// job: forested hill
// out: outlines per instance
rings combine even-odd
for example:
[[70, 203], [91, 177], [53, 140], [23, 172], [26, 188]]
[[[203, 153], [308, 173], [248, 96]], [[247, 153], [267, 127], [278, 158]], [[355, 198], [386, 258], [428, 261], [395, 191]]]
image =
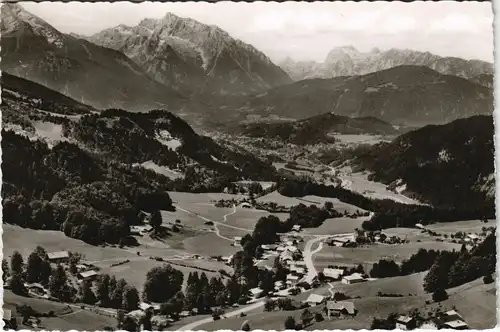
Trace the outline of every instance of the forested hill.
[[342, 116], [331, 113], [326, 113], [300, 120], [267, 122], [253, 122], [240, 125], [240, 132], [244, 135], [255, 137], [273, 138], [299, 145], [334, 142], [334, 138], [330, 134], [338, 133], [341, 134], [362, 134], [385, 135], [394, 135], [398, 133], [392, 125], [388, 123], [373, 117], [367, 117], [353, 118], [346, 116]]
[[231, 151], [217, 144], [209, 138], [197, 135], [187, 123], [168, 112], [158, 111], [136, 114], [120, 110], [110, 110], [98, 113], [82, 110], [83, 105], [31, 82], [18, 85], [26, 80], [4, 80], [1, 109], [3, 118], [2, 127], [4, 222], [18, 224], [29, 228], [63, 230], [67, 235], [93, 243], [117, 243], [127, 238], [130, 224], [137, 223], [139, 212], [173, 208], [167, 191], [171, 190], [200, 192], [205, 191], [221, 191], [232, 181], [250, 178], [254, 180], [273, 180], [276, 173], [271, 164], [259, 160], [244, 151]]
[[401, 190], [435, 206], [448, 207], [461, 206], [465, 204], [472, 207], [489, 206], [494, 206], [495, 185], [494, 170], [494, 128], [492, 116], [475, 116], [470, 118], [460, 119], [444, 125], [430, 125], [405, 134], [390, 143], [385, 143], [375, 146], [352, 161], [354, 165], [372, 172], [371, 179], [385, 183], [397, 190]]

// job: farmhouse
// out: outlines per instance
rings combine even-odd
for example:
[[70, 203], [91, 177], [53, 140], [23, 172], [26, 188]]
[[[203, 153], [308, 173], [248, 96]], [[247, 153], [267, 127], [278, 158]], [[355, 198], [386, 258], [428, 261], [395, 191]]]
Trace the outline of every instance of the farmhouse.
[[258, 298], [262, 295], [263, 291], [261, 288], [254, 288], [250, 289], [250, 292], [254, 298]]
[[303, 302], [313, 306], [315, 306], [323, 303], [326, 301], [326, 297], [323, 296], [318, 294], [310, 294], [310, 296]]
[[282, 290], [286, 288], [286, 285], [282, 282], [284, 281], [276, 281], [274, 284], [274, 289], [277, 290]]
[[67, 262], [69, 259], [69, 252], [67, 251], [61, 251], [57, 252], [54, 252], [48, 253], [48, 258], [51, 263], [56, 263]]
[[293, 231], [300, 232], [301, 230], [301, 226], [299, 225], [294, 225], [292, 228]]
[[29, 293], [40, 296], [46, 296], [47, 292], [41, 284], [37, 283], [26, 283], [24, 284], [27, 289]]
[[246, 202], [245, 202], [241, 204], [240, 203], [239, 207], [244, 208], [252, 208], [252, 205]]
[[305, 269], [301, 267], [293, 266], [291, 266], [290, 270], [292, 273], [292, 274], [296, 275], [301, 276], [305, 274]]
[[96, 278], [98, 274], [97, 271], [93, 270], [89, 270], [89, 271], [82, 272], [78, 274], [78, 278], [82, 280], [92, 280]]
[[354, 315], [358, 312], [356, 310], [353, 302], [343, 301], [328, 301], [327, 304], [326, 308], [328, 317], [344, 315]]
[[298, 276], [291, 275], [287, 275], [286, 281], [287, 285], [291, 285], [292, 284], [298, 282], [299, 278]]
[[234, 246], [240, 246], [241, 244], [242, 237], [236, 236], [238, 237], [234, 237]]
[[323, 273], [326, 278], [330, 278], [336, 280], [340, 278], [343, 274], [344, 272], [345, 271], [341, 269], [325, 268], [323, 271]]
[[261, 245], [261, 247], [263, 250], [269, 251], [272, 250], [276, 250], [278, 246], [275, 244], [265, 244]]
[[354, 273], [354, 274], [347, 276], [343, 277], [342, 279], [342, 283], [347, 284], [352, 284], [361, 282], [365, 281], [365, 280], [362, 275], [358, 273]]
[[396, 318], [396, 329], [403, 330], [411, 330], [415, 328], [416, 326], [416, 322], [414, 318], [412, 317], [401, 315]]
[[128, 313], [126, 315], [133, 318], [136, 322], [139, 322], [144, 316], [145, 318], [146, 313], [143, 311], [139, 309], [137, 310], [135, 310]]

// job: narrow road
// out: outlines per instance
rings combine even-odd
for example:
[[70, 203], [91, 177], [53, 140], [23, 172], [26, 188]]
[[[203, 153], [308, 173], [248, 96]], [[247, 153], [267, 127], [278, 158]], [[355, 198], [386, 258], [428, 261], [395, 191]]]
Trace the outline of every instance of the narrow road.
[[[223, 316], [227, 318], [235, 316], [240, 314], [246, 312], [256, 309], [264, 305], [265, 301], [259, 301], [240, 309], [226, 313]], [[213, 321], [213, 317], [207, 317], [209, 318], [201, 319], [201, 320], [190, 323], [179, 328], [177, 331], [186, 331], [188, 330], [193, 331], [199, 326], [203, 324], [208, 323]]]
[[[321, 250], [323, 246], [323, 242], [321, 242], [330, 236], [324, 235], [322, 236], [318, 236], [306, 242], [303, 253], [304, 259], [307, 269], [307, 273], [302, 280], [307, 282], [311, 283], [313, 279], [317, 276], [317, 272], [315, 267], [313, 263], [312, 256]], [[313, 245], [319, 241], [319, 245], [313, 250], [311, 250]]]

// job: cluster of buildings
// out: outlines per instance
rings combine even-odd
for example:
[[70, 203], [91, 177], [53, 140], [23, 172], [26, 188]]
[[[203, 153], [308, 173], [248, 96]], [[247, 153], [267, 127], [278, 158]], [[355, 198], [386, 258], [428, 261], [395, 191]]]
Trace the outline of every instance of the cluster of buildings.
[[335, 268], [325, 268], [323, 271], [323, 275], [327, 278], [333, 280], [341, 280], [342, 283], [347, 284], [351, 284], [363, 282], [367, 280], [362, 274], [358, 273], [354, 273], [350, 275], [345, 275], [346, 271], [345, 269]]
[[461, 330], [469, 329], [468, 325], [464, 320], [462, 316], [455, 310], [451, 310], [444, 313], [438, 315], [434, 317], [431, 317], [419, 324], [415, 318], [409, 316], [401, 315], [396, 318], [396, 329], [403, 330], [411, 330], [416, 328], [428, 330], [448, 329]]

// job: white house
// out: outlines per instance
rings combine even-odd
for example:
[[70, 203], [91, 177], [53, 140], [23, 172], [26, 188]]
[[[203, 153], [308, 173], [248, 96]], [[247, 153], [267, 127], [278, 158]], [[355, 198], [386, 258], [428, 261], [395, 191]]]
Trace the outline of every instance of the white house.
[[236, 236], [235, 238], [234, 236], [234, 241], [233, 245], [236, 246], [240, 246], [241, 244], [242, 237]]
[[342, 283], [347, 284], [352, 284], [361, 282], [365, 281], [362, 275], [358, 273], [354, 273], [354, 274], [348, 276], [344, 276], [342, 279]]
[[403, 330], [411, 330], [415, 328], [416, 326], [416, 322], [414, 318], [412, 317], [401, 315], [396, 318], [396, 329]]
[[292, 228], [293, 231], [300, 232], [301, 230], [301, 226], [299, 225], [294, 225]]
[[308, 305], [315, 306], [323, 303], [326, 301], [326, 297], [323, 296], [318, 294], [310, 294], [310, 296], [303, 302], [310, 304]]
[[421, 229], [425, 229], [424, 225], [420, 224], [422, 223], [418, 223], [414, 226], [417, 228]]
[[334, 279], [334, 280], [338, 279], [344, 274], [344, 270], [343, 269], [325, 268], [323, 271], [324, 276], [328, 278]]

